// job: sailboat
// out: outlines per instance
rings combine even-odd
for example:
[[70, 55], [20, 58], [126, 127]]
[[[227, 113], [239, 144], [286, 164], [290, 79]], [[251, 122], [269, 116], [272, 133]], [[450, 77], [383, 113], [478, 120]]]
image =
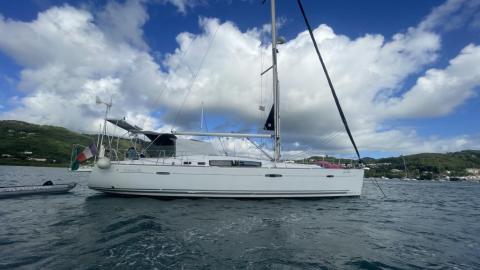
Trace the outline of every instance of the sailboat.
[[[271, 133], [255, 134], [208, 132], [182, 132], [173, 130], [169, 133], [146, 131], [129, 123], [123, 119], [105, 119], [105, 123], [110, 122], [134, 135], [144, 135], [150, 139], [150, 148], [140, 153], [133, 147], [127, 151], [125, 159], [112, 158], [117, 154], [113, 149], [106, 154], [102, 144], [99, 158], [90, 175], [88, 185], [90, 189], [113, 194], [178, 197], [267, 198], [331, 197], [346, 196], [361, 196], [364, 172], [363, 168], [343, 169], [328, 169], [315, 164], [301, 164], [283, 161], [281, 157], [280, 110], [279, 84], [277, 66], [277, 41], [275, 0], [271, 0], [272, 65], [269, 69], [273, 72], [273, 104], [264, 129]], [[274, 152], [272, 157], [261, 159], [235, 157], [217, 154], [209, 142], [179, 138], [184, 135], [197, 136], [246, 138], [251, 141], [255, 138], [273, 138]], [[336, 103], [348, 134], [354, 146], [360, 161], [360, 157], [332, 84], [300, 1], [297, 0], [313, 41]]]
[[411, 180], [408, 176], [408, 170], [407, 168], [405, 159], [403, 155], [401, 155], [403, 161], [404, 173], [405, 174], [403, 178], [401, 179], [406, 180]]

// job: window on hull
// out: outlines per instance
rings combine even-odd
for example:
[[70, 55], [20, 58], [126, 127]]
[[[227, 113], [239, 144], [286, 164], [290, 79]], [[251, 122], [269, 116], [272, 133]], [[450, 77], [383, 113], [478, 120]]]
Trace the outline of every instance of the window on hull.
[[261, 162], [252, 161], [234, 160], [210, 160], [209, 163], [210, 166], [230, 167], [261, 167]]
[[235, 166], [244, 167], [261, 167], [261, 162], [249, 161], [235, 161], [234, 163], [238, 164]]

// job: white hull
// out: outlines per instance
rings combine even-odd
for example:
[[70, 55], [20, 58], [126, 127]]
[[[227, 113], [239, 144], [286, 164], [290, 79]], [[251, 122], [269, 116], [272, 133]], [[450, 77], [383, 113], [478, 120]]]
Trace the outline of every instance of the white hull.
[[89, 188], [107, 193], [116, 194], [151, 196], [184, 197], [218, 197], [249, 198], [272, 198], [360, 196], [363, 184], [363, 169], [336, 169], [312, 168], [311, 166], [287, 168], [259, 167], [255, 168], [243, 167], [186, 166], [131, 164], [120, 164], [113, 164], [107, 169], [94, 168], [89, 179]]
[[80, 167], [80, 168], [75, 171], [77, 172], [91, 172], [93, 169], [94, 168], [89, 166], [87, 167]]

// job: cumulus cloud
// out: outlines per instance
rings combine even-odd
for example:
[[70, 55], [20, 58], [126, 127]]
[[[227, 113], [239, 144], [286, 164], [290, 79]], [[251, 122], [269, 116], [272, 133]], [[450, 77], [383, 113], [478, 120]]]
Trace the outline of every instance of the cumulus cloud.
[[460, 53], [460, 54], [450, 61], [449, 65], [444, 69], [430, 69], [426, 71], [425, 75], [419, 78], [414, 86], [400, 98], [393, 98], [388, 101], [383, 108], [389, 117], [428, 117], [445, 115], [451, 112], [466, 100], [475, 95], [475, 87], [480, 86], [480, 70], [477, 66], [480, 61], [480, 47], [469, 43]]
[[203, 5], [206, 4], [206, 0], [159, 0], [159, 1], [164, 3], [168, 3], [176, 7], [180, 13], [185, 14], [187, 13], [188, 9], [192, 8], [199, 5]]
[[468, 25], [475, 27], [478, 19], [478, 15], [480, 11], [480, 0], [449, 0], [437, 7], [420, 23], [419, 28], [425, 30], [430, 30], [439, 29], [445, 31], [450, 31]]
[[[114, 29], [119, 26], [115, 23], [103, 25], [105, 15], [116, 10], [120, 12], [145, 7], [137, 2], [126, 2], [124, 7], [107, 5], [105, 13], [101, 13], [98, 23], [90, 12], [69, 6], [53, 7], [39, 14], [36, 20], [29, 23], [4, 19], [0, 20], [0, 31], [1, 35], [0, 48], [24, 67], [20, 74], [19, 90], [27, 96], [22, 99], [22, 105], [9, 112], [4, 113], [3, 118], [15, 118], [40, 123], [54, 123], [78, 129], [79, 124], [93, 123], [92, 118], [97, 118], [103, 110], [94, 104], [95, 96], [99, 96], [106, 100], [113, 98], [116, 105], [113, 110], [114, 114], [125, 115], [134, 111], [148, 119], [151, 106], [146, 100], [160, 86], [163, 79], [158, 66], [142, 44], [141, 31], [130, 31], [129, 27]], [[145, 17], [130, 21], [139, 27], [146, 21]], [[84, 128], [96, 130], [96, 124]], [[144, 88], [138, 89], [139, 81], [147, 82], [141, 84]], [[146, 12], [137, 12], [146, 16]]]
[[[259, 78], [261, 70], [269, 67], [271, 48], [263, 42], [266, 31], [262, 27], [242, 31], [232, 22], [222, 22], [214, 18], [199, 18], [200, 34], [181, 33], [177, 36], [178, 48], [170, 54], [165, 54], [160, 63], [156, 62], [144, 40], [142, 27], [149, 17], [143, 1], [127, 1], [122, 4], [110, 1], [103, 10], [95, 13], [67, 5], [51, 8], [38, 14], [37, 18], [29, 23], [0, 17], [0, 49], [23, 67], [18, 87], [24, 97], [15, 99], [17, 104], [12, 110], [1, 113], [1, 118], [19, 119], [37, 123], [55, 124], [77, 129], [97, 130], [104, 108], [95, 104], [95, 95], [105, 100], [113, 99], [112, 116], [125, 117], [130, 121], [145, 128], [165, 131], [198, 128], [199, 114], [203, 105], [219, 131], [241, 130], [250, 131], [261, 128], [271, 105], [271, 73]], [[444, 151], [443, 143], [457, 149], [478, 144], [478, 139], [467, 135], [449, 139], [435, 138], [422, 138], [414, 132], [396, 128], [384, 128], [385, 123], [392, 119], [442, 116], [449, 113], [473, 96], [480, 83], [480, 75], [474, 65], [480, 60], [480, 47], [474, 44], [467, 45], [446, 67], [424, 70], [438, 58], [442, 42], [439, 34], [433, 31], [435, 25], [458, 7], [462, 1], [448, 1], [443, 8], [436, 9], [420, 24], [390, 38], [375, 34], [368, 34], [354, 39], [337, 33], [327, 25], [319, 25], [314, 32], [359, 146], [363, 150], [408, 151]], [[301, 32], [293, 39], [280, 46], [279, 62], [282, 128], [285, 150], [294, 156], [307, 148], [313, 152], [352, 151], [349, 144], [307, 32]], [[232, 151], [250, 153], [253, 147], [241, 140], [232, 139], [222, 145]], [[198, 3], [193, 1], [170, 1], [182, 12]], [[405, 79], [417, 74], [422, 74], [414, 86], [405, 91]], [[265, 112], [258, 111], [258, 105], [268, 107]]]
[[108, 2], [104, 10], [98, 13], [98, 24], [103, 33], [107, 35], [112, 41], [123, 42], [127, 42], [137, 47], [144, 49], [148, 47], [143, 38], [143, 32], [142, 27], [148, 19], [148, 14], [143, 5], [141, 0], [128, 0], [123, 4], [113, 1]]

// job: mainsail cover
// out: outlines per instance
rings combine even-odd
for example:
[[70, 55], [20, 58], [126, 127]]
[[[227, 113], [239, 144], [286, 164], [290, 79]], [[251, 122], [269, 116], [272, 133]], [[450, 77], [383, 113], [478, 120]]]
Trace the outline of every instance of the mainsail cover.
[[272, 105], [272, 106], [267, 119], [264, 126], [264, 130], [268, 130], [273, 131], [275, 129], [274, 112], [274, 105]]

